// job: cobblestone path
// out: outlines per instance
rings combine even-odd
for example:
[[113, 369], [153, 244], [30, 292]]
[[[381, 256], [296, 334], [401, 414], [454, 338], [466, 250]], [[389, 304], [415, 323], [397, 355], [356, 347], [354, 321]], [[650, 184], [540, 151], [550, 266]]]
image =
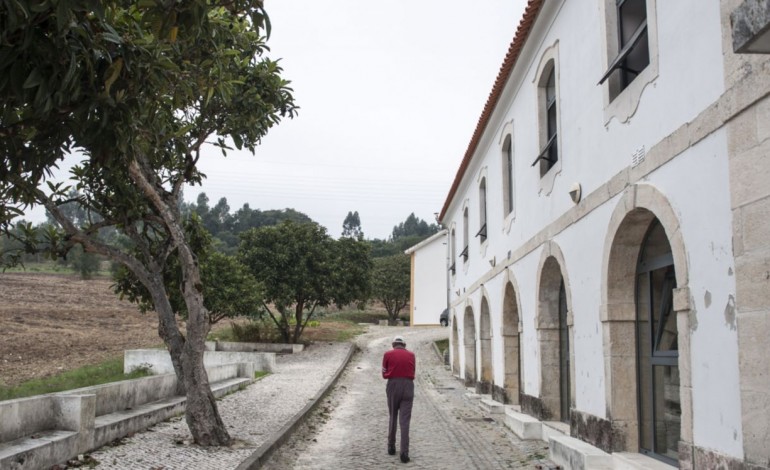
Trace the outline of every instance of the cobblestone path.
[[[419, 468], [424, 469], [488, 469], [535, 468], [545, 462], [548, 451], [545, 443], [540, 441], [521, 441], [502, 424], [502, 415], [486, 416], [479, 407], [464, 398], [465, 388], [443, 365], [432, 348], [433, 341], [445, 338], [448, 330], [444, 328], [399, 328], [373, 327], [370, 332], [356, 339], [361, 351], [355, 356], [329, 396], [319, 406], [313, 415], [263, 467], [270, 470], [303, 469]], [[386, 451], [387, 409], [385, 398], [385, 383], [380, 374], [382, 354], [391, 347], [391, 340], [395, 334], [404, 335], [408, 348], [417, 355], [417, 374], [410, 437], [410, 464], [402, 464], [397, 455], [389, 456]]]

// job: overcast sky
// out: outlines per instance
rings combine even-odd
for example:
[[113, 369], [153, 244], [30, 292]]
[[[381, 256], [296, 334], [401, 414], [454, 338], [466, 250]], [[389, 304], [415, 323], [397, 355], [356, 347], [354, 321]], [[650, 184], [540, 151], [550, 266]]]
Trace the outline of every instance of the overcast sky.
[[203, 185], [186, 189], [186, 199], [192, 201], [204, 190], [212, 205], [225, 196], [233, 212], [247, 202], [252, 209], [297, 209], [327, 228], [331, 236], [339, 237], [347, 211], [358, 211], [366, 238], [388, 238], [394, 226], [403, 221], [411, 212], [431, 223], [442, 206], [522, 14], [526, 0], [486, 0], [472, 3], [456, 0], [392, 0], [388, 2], [361, 0], [267, 0], [266, 6], [273, 28], [269, 43], [272, 58], [281, 58], [285, 78], [291, 80], [300, 114], [272, 129], [255, 154], [231, 154], [224, 160], [216, 149], [202, 159], [201, 169], [208, 176]]

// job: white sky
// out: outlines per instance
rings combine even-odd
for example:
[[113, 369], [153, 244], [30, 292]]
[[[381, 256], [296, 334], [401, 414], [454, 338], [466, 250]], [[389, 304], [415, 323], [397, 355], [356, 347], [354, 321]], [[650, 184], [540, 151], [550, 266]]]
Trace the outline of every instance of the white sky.
[[347, 211], [358, 211], [366, 238], [387, 238], [394, 227], [412, 212], [432, 224], [440, 211], [522, 14], [527, 0], [486, 0], [475, 2], [452, 0], [335, 0], [327, 3], [311, 0], [267, 0], [266, 7], [272, 23], [271, 58], [282, 58], [283, 76], [292, 82], [300, 115], [273, 128], [254, 155], [231, 153], [225, 160], [215, 148], [202, 160], [201, 169], [208, 176], [202, 187], [187, 188], [185, 198], [192, 201], [204, 190], [212, 206], [222, 197], [226, 197], [233, 213], [247, 201], [252, 209], [297, 209], [327, 228], [331, 236], [339, 237]]
[[[284, 79], [291, 80], [299, 115], [272, 128], [254, 154], [232, 151], [223, 159], [220, 149], [210, 148], [201, 159], [200, 168], [207, 176], [202, 186], [185, 188], [185, 199], [194, 202], [200, 192], [206, 192], [212, 206], [226, 196], [232, 214], [247, 202], [253, 210], [294, 208], [326, 227], [331, 236], [339, 237], [347, 211], [358, 211], [366, 238], [387, 239], [395, 226], [412, 213], [432, 224], [441, 209], [526, 5], [526, 0], [485, 0], [474, 2], [455, 0], [336, 0], [325, 2], [314, 0], [266, 0], [266, 7], [272, 23], [271, 58], [281, 58]], [[26, 214], [32, 222], [45, 221], [44, 209], [38, 207]]]

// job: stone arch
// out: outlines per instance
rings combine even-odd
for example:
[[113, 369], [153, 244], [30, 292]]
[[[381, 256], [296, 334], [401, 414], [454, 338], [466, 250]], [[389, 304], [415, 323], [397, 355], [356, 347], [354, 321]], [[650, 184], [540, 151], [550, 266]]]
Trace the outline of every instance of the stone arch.
[[464, 377], [466, 386], [475, 386], [477, 380], [476, 365], [476, 335], [475, 320], [472, 305], [466, 305], [464, 313], [463, 329], [465, 360]]
[[458, 331], [458, 323], [456, 314], [453, 309], [451, 317], [451, 329], [452, 333], [451, 340], [452, 345], [451, 350], [452, 355], [451, 359], [452, 369], [452, 373], [457, 376], [460, 376], [459, 336]]
[[[557, 420], [569, 422], [570, 412], [574, 405], [574, 339], [571, 294], [564, 256], [559, 246], [554, 241], [549, 241], [544, 244], [538, 271], [539, 275], [537, 288], [538, 298], [536, 318], [537, 338], [540, 354], [540, 400], [530, 404], [528, 412], [544, 420]], [[560, 307], [567, 314], [560, 316]]]
[[511, 276], [510, 271], [506, 270], [504, 280], [502, 316], [502, 335], [504, 358], [504, 381], [502, 390], [497, 393], [501, 398], [495, 398], [504, 403], [519, 404], [520, 400], [519, 396], [521, 391], [521, 374], [520, 333], [522, 329], [520, 314], [519, 298], [517, 294], [519, 290], [515, 279]]
[[601, 311], [605, 372], [605, 393], [607, 408], [607, 418], [610, 422], [612, 437], [605, 450], [639, 452], [638, 389], [636, 328], [636, 289], [637, 267], [642, 245], [650, 227], [656, 221], [662, 226], [669, 243], [673, 260], [677, 287], [674, 291], [673, 304], [679, 334], [678, 338], [681, 421], [680, 455], [682, 455], [682, 442], [689, 448], [692, 444], [692, 388], [690, 370], [690, 319], [691, 305], [688, 285], [689, 275], [686, 251], [677, 216], [668, 200], [658, 189], [648, 184], [637, 184], [627, 189], [622, 195], [610, 220], [604, 246], [602, 280], [602, 306]]
[[480, 355], [481, 368], [479, 381], [476, 386], [477, 393], [484, 394], [490, 394], [492, 389], [494, 376], [493, 371], [492, 336], [492, 325], [489, 304], [486, 295], [482, 295], [480, 310], [479, 331]]

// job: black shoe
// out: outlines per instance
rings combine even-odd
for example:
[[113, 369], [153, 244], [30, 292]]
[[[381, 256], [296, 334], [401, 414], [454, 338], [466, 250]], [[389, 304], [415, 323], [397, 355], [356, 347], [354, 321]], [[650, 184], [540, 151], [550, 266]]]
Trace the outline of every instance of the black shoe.
[[410, 459], [407, 454], [403, 453], [400, 454], [400, 459], [402, 463], [407, 463], [411, 460]]
[[395, 445], [388, 445], [388, 454], [391, 455], [395, 455], [396, 452]]

